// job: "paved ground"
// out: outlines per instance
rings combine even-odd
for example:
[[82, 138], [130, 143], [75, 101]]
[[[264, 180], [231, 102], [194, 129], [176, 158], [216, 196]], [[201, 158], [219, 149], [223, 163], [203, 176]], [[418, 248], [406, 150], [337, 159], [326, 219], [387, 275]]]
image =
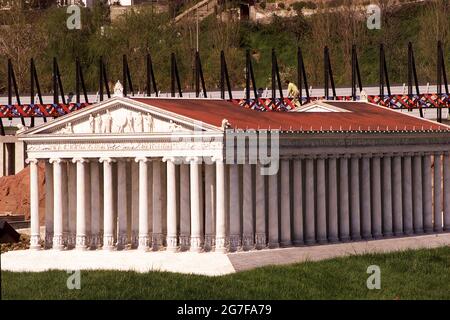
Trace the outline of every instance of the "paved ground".
[[276, 249], [233, 253], [228, 255], [233, 266], [236, 271], [241, 271], [268, 265], [279, 265], [307, 261], [314, 261], [327, 259], [358, 254], [389, 252], [411, 249], [428, 248], [433, 248], [443, 246], [450, 246], [450, 233], [439, 234], [409, 237], [367, 241], [352, 242], [340, 244], [334, 244]]
[[163, 271], [206, 275], [211, 276], [228, 274], [263, 266], [287, 264], [299, 262], [320, 260], [349, 255], [380, 252], [390, 252], [408, 249], [431, 248], [442, 246], [450, 246], [450, 233], [443, 234], [356, 242], [336, 244], [275, 249], [232, 253], [228, 254], [204, 253], [171, 253], [163, 251], [157, 252], [141, 252], [137, 250], [129, 250], [108, 252], [102, 251], [87, 251], [83, 252], [74, 250], [64, 251], [43, 250], [39, 251], [20, 250], [7, 252], [1, 255], [1, 270], [6, 270], [19, 272], [23, 271], [42, 272], [50, 269], [69, 270], [92, 270], [96, 269], [111, 270], [131, 270], [140, 272]]

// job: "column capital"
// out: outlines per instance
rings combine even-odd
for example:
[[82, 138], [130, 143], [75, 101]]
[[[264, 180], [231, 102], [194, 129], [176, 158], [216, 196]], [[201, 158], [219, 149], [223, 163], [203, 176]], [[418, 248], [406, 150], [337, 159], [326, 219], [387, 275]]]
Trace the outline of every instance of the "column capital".
[[134, 161], [137, 163], [140, 162], [145, 162], [143, 163], [147, 162], [149, 162], [152, 160], [146, 157], [136, 157]]
[[74, 157], [76, 158], [73, 158], [71, 162], [74, 163], [87, 163], [90, 161], [84, 158], [78, 157]]
[[193, 156], [191, 157], [186, 157], [186, 161], [187, 161], [192, 164], [192, 163], [196, 164], [200, 164], [202, 162], [202, 158], [201, 157]]
[[103, 158], [99, 158], [99, 162], [102, 163], [106, 162], [109, 163], [115, 162], [116, 160], [109, 157], [101, 157]]
[[212, 162], [222, 162], [222, 164], [225, 160], [223, 156], [212, 156], [211, 159]]
[[163, 162], [170, 162], [176, 164], [180, 164], [184, 163], [183, 158], [184, 157], [176, 156], [164, 156], [162, 159]]
[[26, 164], [32, 164], [30, 163], [36, 164], [40, 161], [39, 160], [35, 158], [28, 158], [25, 160]]
[[49, 162], [53, 164], [55, 163], [59, 164], [64, 161], [60, 158], [51, 158], [50, 157]]

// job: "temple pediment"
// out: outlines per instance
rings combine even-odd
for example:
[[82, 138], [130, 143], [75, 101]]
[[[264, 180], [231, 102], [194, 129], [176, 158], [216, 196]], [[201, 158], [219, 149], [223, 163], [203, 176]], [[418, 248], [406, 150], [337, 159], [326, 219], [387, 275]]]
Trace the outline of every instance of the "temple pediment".
[[157, 133], [157, 134], [172, 133], [188, 133], [209, 131], [216, 132], [221, 130], [219, 128], [190, 119], [158, 108], [129, 99], [116, 97], [107, 101], [90, 106], [34, 128], [24, 131], [21, 135], [25, 136], [32, 135], [107, 135], [115, 134], [122, 135], [139, 135]]

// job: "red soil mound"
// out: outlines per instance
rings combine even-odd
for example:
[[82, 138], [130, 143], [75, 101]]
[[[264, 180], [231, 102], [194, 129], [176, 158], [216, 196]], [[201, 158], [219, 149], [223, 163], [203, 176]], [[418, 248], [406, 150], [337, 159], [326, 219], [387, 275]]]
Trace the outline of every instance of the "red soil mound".
[[[30, 190], [29, 171], [29, 167], [25, 167], [22, 171], [15, 175], [0, 177], [0, 213], [10, 212], [13, 214], [24, 214], [27, 221], [30, 217]], [[43, 164], [39, 164], [39, 208], [40, 222], [43, 223], [45, 215], [45, 172]]]

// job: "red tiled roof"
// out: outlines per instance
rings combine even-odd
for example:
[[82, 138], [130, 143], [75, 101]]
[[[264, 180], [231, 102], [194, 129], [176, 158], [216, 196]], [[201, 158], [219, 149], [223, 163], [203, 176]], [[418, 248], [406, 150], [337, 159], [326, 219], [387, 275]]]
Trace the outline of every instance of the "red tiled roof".
[[224, 118], [230, 122], [231, 128], [242, 129], [259, 129], [304, 130], [337, 130], [365, 130], [391, 131], [396, 130], [450, 130], [449, 126], [444, 126], [434, 122], [425, 120], [364, 102], [341, 102], [327, 101], [326, 103], [352, 112], [262, 112], [244, 108], [226, 100], [192, 99], [177, 99], [133, 98], [133, 100], [150, 105], [209, 124], [220, 127]]

